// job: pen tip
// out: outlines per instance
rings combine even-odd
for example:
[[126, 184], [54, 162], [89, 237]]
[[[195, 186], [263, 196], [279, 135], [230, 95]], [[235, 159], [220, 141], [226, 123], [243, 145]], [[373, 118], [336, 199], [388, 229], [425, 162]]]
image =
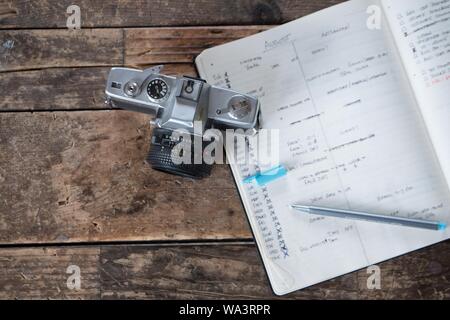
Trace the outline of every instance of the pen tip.
[[447, 226], [448, 225], [444, 222], [440, 222], [438, 226], [438, 230], [445, 230]]
[[295, 204], [291, 204], [290, 207], [294, 209], [309, 209], [309, 207], [307, 206]]
[[307, 206], [299, 205], [295, 204], [291, 204], [290, 207], [290, 208], [298, 211], [309, 212], [310, 210], [311, 209]]

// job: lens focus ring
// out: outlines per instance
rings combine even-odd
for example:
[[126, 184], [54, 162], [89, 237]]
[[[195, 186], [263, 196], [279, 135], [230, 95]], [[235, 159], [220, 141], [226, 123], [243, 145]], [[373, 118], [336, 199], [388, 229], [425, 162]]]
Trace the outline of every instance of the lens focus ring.
[[[171, 140], [172, 131], [170, 130], [159, 128], [154, 128], [149, 154], [148, 152], [147, 161], [153, 169], [187, 177], [199, 179], [208, 176], [211, 170], [211, 165], [203, 163], [199, 164], [194, 164], [194, 154], [191, 152], [191, 163], [189, 164], [181, 163], [183, 164], [175, 164], [172, 160], [172, 151], [178, 144], [187, 142], [179, 141], [175, 141]], [[182, 147], [187, 148], [192, 148], [189, 150], [193, 150], [193, 146], [191, 142], [190, 144]], [[190, 141], [193, 141], [192, 136]]]

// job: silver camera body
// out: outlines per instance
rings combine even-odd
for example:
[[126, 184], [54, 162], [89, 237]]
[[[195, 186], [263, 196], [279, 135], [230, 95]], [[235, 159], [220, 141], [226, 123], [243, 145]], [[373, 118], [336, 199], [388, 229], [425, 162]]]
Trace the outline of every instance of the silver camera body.
[[113, 106], [145, 113], [154, 114], [156, 118], [154, 123], [159, 127], [171, 130], [184, 129], [193, 134], [194, 121], [201, 121], [205, 131], [208, 127], [229, 128], [239, 128], [248, 129], [256, 127], [259, 110], [259, 104], [256, 98], [227, 89], [221, 88], [207, 84], [204, 80], [185, 76], [181, 77], [175, 77], [160, 74], [162, 66], [141, 70], [126, 68], [112, 68], [108, 77], [106, 89], [106, 96]]
[[[111, 69], [108, 78], [105, 91], [107, 102], [116, 107], [155, 115], [155, 119], [152, 123], [156, 125], [151, 142], [151, 148], [147, 161], [156, 169], [195, 178], [200, 178], [208, 174], [208, 168], [194, 165], [174, 165], [169, 158], [169, 153], [176, 144], [180, 142], [171, 140], [171, 133], [176, 130], [183, 129], [192, 135], [202, 135], [205, 130], [212, 127], [219, 129], [251, 129], [257, 126], [260, 105], [256, 98], [227, 89], [207, 84], [204, 80], [187, 76], [177, 77], [160, 74], [163, 66], [159, 66], [142, 70], [117, 67]], [[197, 126], [194, 132], [194, 122]], [[198, 127], [199, 123], [201, 127], [201, 133]]]

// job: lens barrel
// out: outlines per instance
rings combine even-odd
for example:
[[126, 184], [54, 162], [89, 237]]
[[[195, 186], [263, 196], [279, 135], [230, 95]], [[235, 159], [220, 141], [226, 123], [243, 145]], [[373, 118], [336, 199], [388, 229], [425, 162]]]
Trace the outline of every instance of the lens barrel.
[[[194, 139], [192, 135], [190, 141], [186, 141], [181, 138], [175, 141], [172, 135], [173, 131], [171, 130], [160, 128], [154, 128], [150, 148], [146, 161], [150, 164], [153, 169], [173, 174], [196, 179], [204, 178], [210, 174], [212, 166], [205, 163], [197, 164], [194, 163], [194, 148], [193, 143]], [[175, 164], [172, 159], [172, 151], [178, 144], [187, 144], [181, 147], [185, 150], [190, 150], [190, 163]], [[205, 146], [204, 142], [202, 142], [202, 153]]]

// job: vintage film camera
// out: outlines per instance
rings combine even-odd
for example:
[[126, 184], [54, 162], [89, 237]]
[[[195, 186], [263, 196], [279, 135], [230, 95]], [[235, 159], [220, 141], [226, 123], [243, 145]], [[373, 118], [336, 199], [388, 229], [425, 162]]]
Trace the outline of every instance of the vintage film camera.
[[[256, 127], [259, 113], [259, 103], [256, 98], [227, 89], [221, 88], [207, 84], [204, 80], [186, 76], [180, 77], [169, 76], [160, 74], [163, 66], [158, 66], [152, 68], [141, 70], [126, 68], [112, 68], [109, 74], [106, 87], [106, 102], [116, 107], [155, 115], [153, 135], [147, 161], [154, 169], [194, 178], [201, 178], [209, 175], [211, 167], [203, 162], [199, 164], [194, 164], [194, 152], [192, 152], [191, 163], [173, 163], [172, 152], [173, 148], [184, 141], [182, 137], [174, 138], [172, 134], [176, 129], [184, 129], [193, 137], [200, 134], [197, 129], [194, 133], [194, 121], [201, 124], [201, 136], [207, 128], [228, 129], [250, 129]], [[195, 139], [190, 139], [189, 143], [193, 143]]]

